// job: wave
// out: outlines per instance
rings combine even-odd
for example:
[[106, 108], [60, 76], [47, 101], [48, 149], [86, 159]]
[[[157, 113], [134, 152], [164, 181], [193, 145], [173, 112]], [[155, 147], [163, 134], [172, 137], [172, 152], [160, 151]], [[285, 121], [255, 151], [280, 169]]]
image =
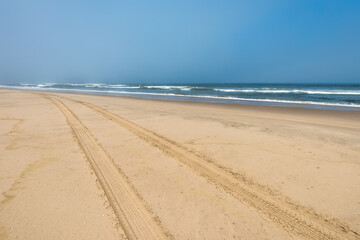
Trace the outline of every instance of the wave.
[[138, 85], [136, 86], [132, 85], [116, 84], [94, 83], [86, 83], [82, 84], [76, 83], [42, 83], [40, 84], [20, 84], [21, 86], [30, 87], [40, 87], [45, 88], [54, 87], [63, 88], [70, 87], [97, 88], [107, 88], [112, 89], [110, 88], [125, 89], [142, 89], [163, 90], [168, 90], [195, 91], [212, 91], [215, 89], [211, 88], [192, 86], [184, 86], [162, 85]]
[[277, 90], [257, 89], [220, 89], [216, 88], [218, 89], [214, 89], [215, 91], [228, 92], [251, 93], [286, 93], [305, 94], [317, 94], [322, 95], [320, 94], [330, 95], [334, 94], [335, 95], [360, 95], [360, 91], [342, 90], [329, 90], [325, 91], [307, 90], [301, 90], [297, 89], [291, 90]]
[[145, 89], [153, 89], [170, 90], [179, 90], [188, 91], [192, 90], [191, 87], [187, 86], [170, 86], [166, 85], [162, 86], [155, 85], [151, 86], [152, 85], [148, 86], [144, 85], [145, 86], [141, 86], [140, 88]]
[[131, 96], [131, 95], [156, 96], [165, 96], [176, 97], [186, 99], [192, 98], [205, 99], [214, 99], [226, 101], [233, 101], [244, 102], [242, 101], [251, 102], [257, 102], [280, 103], [287, 104], [310, 105], [318, 105], [331, 106], [360, 108], [360, 104], [350, 103], [341, 103], [325, 102], [307, 101], [291, 100], [269, 99], [246, 98], [230, 96], [223, 97], [225, 96], [203, 95], [182, 94], [170, 93], [161, 93], [139, 92], [120, 91], [110, 90], [104, 90], [82, 89], [77, 89], [51, 88], [44, 88], [39, 86], [35, 87], [19, 86], [10, 86], [0, 85], [0, 88], [26, 89], [39, 90], [44, 91], [48, 90], [53, 91], [80, 92], [88, 93], [109, 94], [121, 94]]
[[132, 86], [120, 84], [114, 84], [94, 83], [77, 84], [73, 83], [43, 83], [41, 84], [20, 84], [20, 86], [28, 87], [32, 87], [32, 88], [36, 87], [43, 88], [56, 87], [60, 88], [73, 87], [95, 88], [118, 88], [123, 89], [121, 88], [128, 89], [133, 89], [131, 88], [137, 89], [141, 87], [139, 86]]
[[360, 90], [346, 90], [342, 89], [332, 90], [328, 89], [320, 90], [292, 89], [261, 88], [235, 89], [237, 88], [217, 88], [197, 86], [190, 86], [182, 85], [184, 86], [162, 85], [132, 85], [116, 84], [94, 83], [86, 83], [82, 84], [74, 83], [43, 83], [39, 84], [19, 84], [22, 86], [35, 88], [33, 87], [47, 88], [54, 87], [61, 88], [65, 88], [69, 87], [72, 88], [76, 87], [81, 88], [81, 87], [86, 88], [116, 89], [144, 89], [157, 90], [180, 91], [207, 91], [211, 92], [213, 91], [231, 93], [248, 93], [279, 94], [298, 94], [321, 95], [360, 95]]
[[297, 101], [289, 100], [267, 99], [259, 99], [249, 98], [231, 97], [227, 97], [208, 95], [186, 95], [170, 93], [158, 93], [136, 92], [129, 92], [121, 91], [118, 93], [129, 94], [134, 94], [149, 95], [170, 96], [186, 97], [191, 98], [217, 99], [230, 100], [254, 102], [268, 102], [279, 103], [296, 104], [317, 105], [337, 106], [348, 107], [353, 107], [360, 108], [360, 104], [355, 104], [351, 103], [347, 104], [339, 103], [319, 102], [311, 101]]
[[170, 90], [174, 90], [191, 91], [214, 91], [214, 89], [212, 88], [207, 87], [189, 86], [173, 86], [169, 85], [157, 86], [159, 85], [148, 86], [144, 85], [146, 86], [141, 86], [142, 89], [157, 89]]

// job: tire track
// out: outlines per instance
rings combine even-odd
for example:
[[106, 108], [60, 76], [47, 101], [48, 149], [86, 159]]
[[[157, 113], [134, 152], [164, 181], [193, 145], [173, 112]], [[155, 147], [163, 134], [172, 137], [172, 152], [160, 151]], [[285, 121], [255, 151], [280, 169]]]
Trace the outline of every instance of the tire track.
[[63, 103], [59, 100], [43, 95], [46, 98], [56, 105], [65, 116], [81, 148], [85, 154], [101, 185], [128, 239], [168, 239], [172, 237], [161, 227], [159, 220], [152, 214], [136, 191], [128, 181], [125, 175], [117, 167], [106, 151], [96, 142], [91, 133], [83, 124], [77, 116]]
[[287, 199], [286, 200], [280, 199], [274, 196], [268, 191], [259, 185], [242, 177], [228, 171], [221, 166], [214, 163], [211, 159], [204, 155], [188, 149], [183, 145], [142, 127], [102, 108], [92, 104], [68, 98], [67, 99], [82, 104], [99, 113], [110, 120], [115, 122], [140, 138], [163, 151], [163, 152], [185, 164], [199, 175], [205, 178], [210, 182], [223, 189], [242, 202], [256, 209], [289, 232], [289, 233], [309, 239], [360, 239], [359, 234], [353, 231], [344, 224], [334, 220], [326, 218], [312, 211], [308, 210], [304, 207], [296, 204]]

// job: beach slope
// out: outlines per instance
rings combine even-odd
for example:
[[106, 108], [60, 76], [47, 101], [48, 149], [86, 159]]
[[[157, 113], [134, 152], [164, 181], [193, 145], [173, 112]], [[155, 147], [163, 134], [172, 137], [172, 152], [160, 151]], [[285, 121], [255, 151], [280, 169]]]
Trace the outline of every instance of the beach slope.
[[119, 97], [9, 90], [0, 90], [0, 239], [211, 239], [360, 239], [360, 225], [360, 111], [334, 111], [281, 107], [257, 106], [149, 100]]

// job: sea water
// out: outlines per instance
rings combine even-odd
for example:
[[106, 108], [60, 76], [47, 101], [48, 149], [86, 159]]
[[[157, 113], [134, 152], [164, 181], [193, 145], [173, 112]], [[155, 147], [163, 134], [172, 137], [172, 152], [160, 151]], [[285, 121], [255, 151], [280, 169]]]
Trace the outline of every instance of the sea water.
[[127, 96], [145, 98], [175, 100], [194, 101], [242, 104], [269, 105], [278, 106], [294, 106], [312, 108], [316, 108], [340, 110], [360, 110], [360, 85], [326, 85], [304, 84], [198, 84], [166, 85], [120, 84], [90, 83], [43, 83], [41, 84], [31, 84], [1, 85], [0, 88], [8, 88], [30, 90], [38, 90], [68, 92], [79, 92], [93, 94]]

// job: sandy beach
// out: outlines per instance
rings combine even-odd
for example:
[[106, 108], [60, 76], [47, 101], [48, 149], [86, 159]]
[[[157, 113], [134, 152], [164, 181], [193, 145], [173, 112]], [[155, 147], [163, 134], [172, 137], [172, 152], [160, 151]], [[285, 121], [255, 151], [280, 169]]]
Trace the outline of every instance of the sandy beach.
[[79, 94], [21, 91], [0, 89], [0, 239], [215, 239], [360, 239], [360, 111], [333, 111], [298, 108], [167, 101]]

